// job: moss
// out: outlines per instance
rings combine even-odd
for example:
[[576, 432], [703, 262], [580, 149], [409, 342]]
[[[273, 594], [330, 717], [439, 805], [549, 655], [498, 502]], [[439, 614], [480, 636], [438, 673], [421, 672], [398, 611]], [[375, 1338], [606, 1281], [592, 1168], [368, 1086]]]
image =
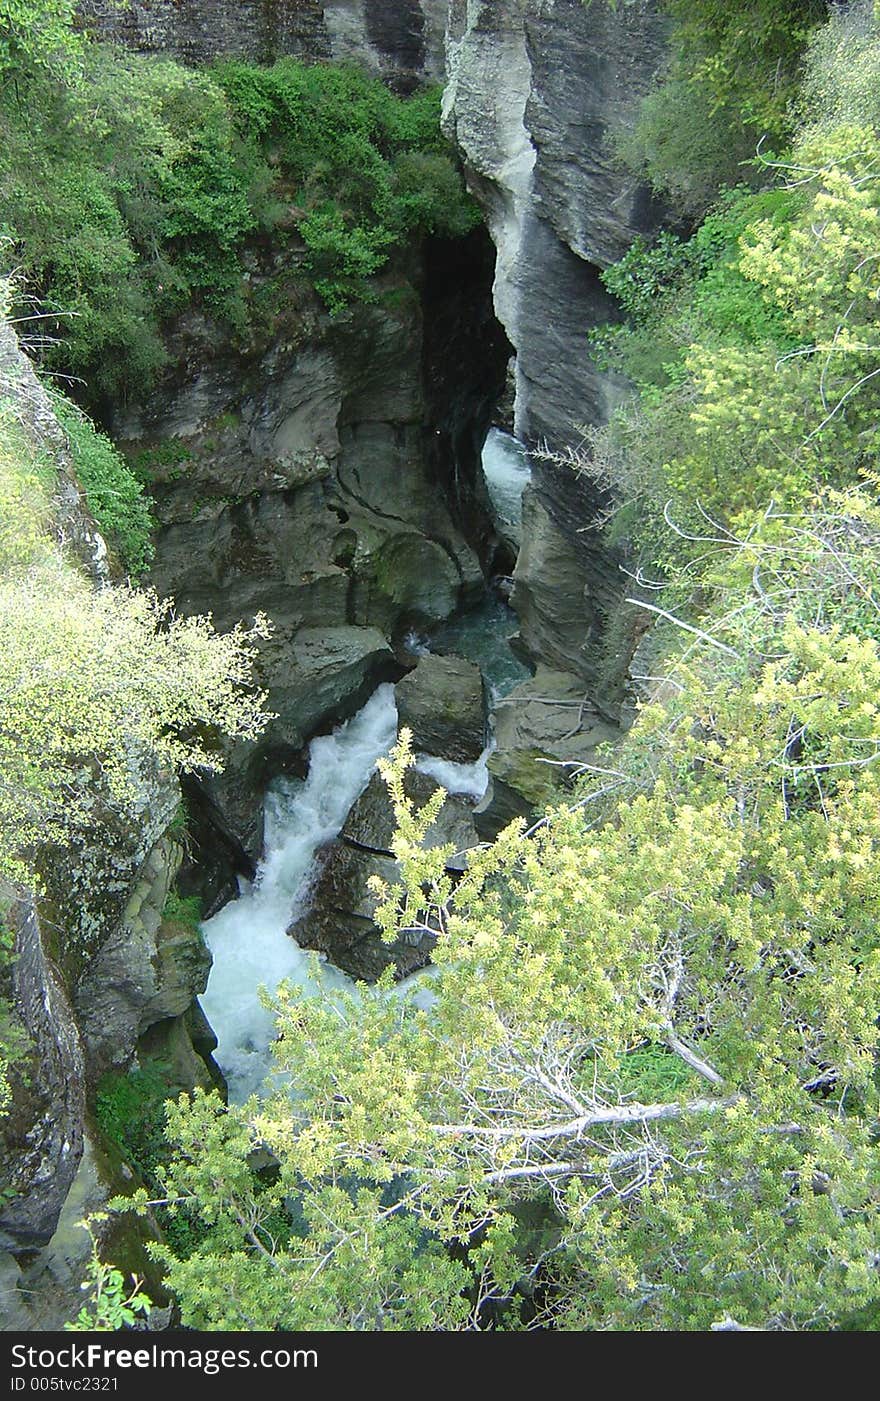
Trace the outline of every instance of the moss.
[[175, 924], [188, 931], [195, 932], [199, 931], [202, 919], [201, 903], [198, 896], [181, 897], [174, 889], [168, 893], [162, 912], [163, 923]]
[[149, 484], [159, 481], [168, 482], [178, 480], [184, 476], [185, 465], [193, 459], [193, 452], [178, 439], [171, 438], [161, 441], [148, 447], [129, 453], [128, 458], [132, 473], [142, 482]]

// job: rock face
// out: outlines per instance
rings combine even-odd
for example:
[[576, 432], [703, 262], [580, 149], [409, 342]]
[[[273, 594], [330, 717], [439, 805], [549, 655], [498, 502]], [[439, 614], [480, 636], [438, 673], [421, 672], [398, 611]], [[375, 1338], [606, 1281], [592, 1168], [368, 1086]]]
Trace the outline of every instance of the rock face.
[[74, 476], [66, 436], [55, 415], [49, 396], [37, 377], [31, 362], [21, 351], [14, 329], [5, 318], [0, 317], [0, 395], [36, 448], [56, 465], [54, 508], [57, 533], [96, 585], [102, 585], [109, 581], [111, 572], [107, 546], [87, 508], [84, 496]]
[[[572, 0], [451, 0], [447, 45], [448, 82], [444, 99], [444, 123], [463, 155], [470, 185], [484, 208], [497, 252], [494, 294], [496, 311], [516, 352], [515, 432], [529, 445], [545, 442], [557, 450], [579, 444], [579, 425], [604, 422], [626, 388], [618, 379], [598, 370], [586, 350], [590, 327], [615, 316], [615, 306], [599, 281], [599, 270], [622, 255], [636, 234], [652, 232], [662, 213], [647, 191], [622, 170], [614, 158], [613, 136], [631, 126], [665, 54], [665, 24], [651, 0], [616, 6]], [[534, 658], [598, 685], [597, 647], [620, 597], [617, 567], [596, 535], [582, 531], [595, 520], [601, 504], [594, 487], [568, 470], [537, 462], [526, 506], [526, 547], [517, 565], [512, 603], [522, 619], [522, 641]]]
[[[355, 804], [338, 838], [324, 846], [318, 853], [306, 911], [287, 930], [302, 947], [318, 950], [355, 978], [373, 982], [391, 962], [398, 977], [404, 977], [427, 964], [436, 938], [420, 930], [404, 931], [392, 944], [385, 944], [373, 920], [378, 901], [367, 884], [373, 875], [392, 885], [399, 872], [390, 846], [396, 825], [385, 782], [377, 772]], [[459, 873], [466, 865], [466, 851], [478, 845], [480, 839], [473, 822], [473, 801], [449, 794], [425, 843], [430, 848], [451, 843], [455, 849], [446, 869]], [[410, 768], [405, 779], [405, 791], [416, 807], [421, 809], [438, 787], [433, 779]]]
[[422, 79], [443, 80], [443, 41], [446, 12], [445, 0], [318, 0], [137, 0], [121, 9], [110, 0], [81, 0], [79, 11], [84, 23], [100, 37], [146, 52], [168, 53], [188, 63], [203, 63], [221, 55], [234, 55], [268, 63], [285, 54], [311, 61], [358, 61], [404, 91]]
[[462, 763], [469, 763], [478, 759], [485, 745], [486, 725], [484, 691], [479, 666], [462, 658], [429, 654], [421, 658], [412, 672], [397, 684], [395, 693], [400, 727], [408, 727], [412, 732], [414, 750]]
[[[384, 276], [377, 301], [329, 318], [295, 273], [255, 257], [250, 285], [255, 295], [272, 280], [275, 314], [246, 347], [236, 347], [205, 319], [191, 314], [168, 334], [174, 361], [163, 382], [144, 402], [113, 411], [111, 427], [149, 483], [160, 523], [151, 582], [188, 614], [210, 612], [223, 630], [263, 610], [273, 622], [273, 638], [260, 652], [260, 676], [276, 718], [258, 745], [235, 750], [225, 777], [211, 789], [228, 824], [253, 860], [261, 850], [261, 792], [267, 776], [297, 764], [297, 752], [316, 729], [354, 713], [378, 682], [401, 676], [390, 648], [409, 628], [431, 626], [480, 597], [494, 544], [479, 467], [479, 448], [504, 379], [509, 348], [491, 314], [489, 242], [482, 230], [461, 244], [433, 242]], [[435, 316], [444, 288], [446, 309]]]
[[151, 848], [117, 928], [104, 940], [79, 979], [74, 994], [79, 1029], [87, 1051], [92, 1078], [128, 1062], [136, 1042], [154, 1023], [182, 1017], [205, 987], [212, 960], [199, 932], [163, 916], [168, 894], [181, 861], [182, 850], [172, 838], [165, 836]]
[[621, 732], [611, 716], [599, 710], [590, 699], [580, 678], [540, 666], [533, 677], [514, 688], [498, 705], [495, 718], [495, 747], [488, 760], [490, 780], [488, 790], [473, 815], [480, 835], [490, 840], [515, 817], [530, 816], [561, 796], [567, 778], [577, 771], [577, 764], [594, 763], [596, 746], [616, 740]]
[[21, 1076], [13, 1111], [3, 1126], [2, 1165], [5, 1191], [0, 1218], [0, 1249], [23, 1248], [44, 1244], [51, 1236], [82, 1156], [85, 1107], [85, 1070], [82, 1044], [64, 981], [44, 946], [44, 933], [36, 907], [30, 903], [17, 913], [16, 950], [13, 985], [16, 1009], [30, 1039], [29, 1066]]

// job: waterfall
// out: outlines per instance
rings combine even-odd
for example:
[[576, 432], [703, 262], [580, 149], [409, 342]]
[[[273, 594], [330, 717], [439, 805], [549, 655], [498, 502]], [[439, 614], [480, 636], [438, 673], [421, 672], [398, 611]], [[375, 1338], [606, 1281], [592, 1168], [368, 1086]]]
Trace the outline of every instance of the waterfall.
[[[383, 684], [356, 716], [327, 735], [311, 741], [308, 780], [277, 779], [270, 787], [265, 802], [265, 853], [253, 883], [243, 883], [240, 895], [201, 927], [214, 962], [201, 1004], [218, 1038], [216, 1057], [227, 1080], [231, 1101], [240, 1102], [261, 1088], [269, 1068], [275, 1018], [260, 1003], [258, 991], [262, 985], [271, 993], [286, 979], [312, 994], [330, 998], [340, 990], [354, 991], [355, 982], [320, 956], [302, 949], [286, 932], [303, 905], [317, 848], [337, 836], [353, 803], [367, 784], [377, 762], [395, 743], [397, 720], [393, 686]], [[483, 607], [447, 628], [446, 647], [481, 662], [493, 697], [504, 693], [528, 672], [510, 651], [506, 638], [515, 626], [515, 617], [499, 600], [487, 599]], [[525, 450], [510, 436], [492, 429], [483, 452], [483, 469], [499, 528], [518, 542], [522, 493], [530, 475]], [[475, 764], [459, 764], [426, 755], [417, 756], [417, 767], [450, 791], [480, 798], [488, 785], [487, 749]], [[411, 990], [428, 1003], [432, 993], [419, 984]], [[424, 639], [412, 635], [411, 650], [426, 651]]]
[[489, 432], [482, 451], [482, 468], [496, 524], [500, 533], [508, 536], [519, 547], [521, 542], [522, 495], [532, 475], [526, 450], [516, 439], [494, 427]]
[[259, 1002], [258, 989], [263, 984], [271, 994], [284, 978], [313, 994], [330, 995], [338, 989], [355, 989], [355, 982], [323, 959], [316, 978], [316, 954], [303, 950], [286, 932], [306, 893], [310, 868], [316, 849], [338, 834], [350, 809], [371, 776], [378, 758], [387, 753], [395, 743], [397, 718], [393, 685], [381, 685], [360, 712], [331, 734], [311, 741], [309, 774], [304, 783], [280, 778], [270, 787], [265, 803], [265, 854], [252, 884], [244, 883], [241, 894], [201, 927], [214, 960], [202, 1006], [219, 1040], [215, 1055], [228, 1082], [230, 1099], [239, 1103], [261, 1087], [269, 1064], [269, 1049], [274, 1033], [274, 1017]]
[[468, 796], [478, 800], [482, 798], [488, 785], [489, 776], [487, 761], [492, 745], [483, 750], [478, 760], [472, 763], [461, 763], [424, 754], [416, 755], [415, 768], [433, 779], [451, 794]]

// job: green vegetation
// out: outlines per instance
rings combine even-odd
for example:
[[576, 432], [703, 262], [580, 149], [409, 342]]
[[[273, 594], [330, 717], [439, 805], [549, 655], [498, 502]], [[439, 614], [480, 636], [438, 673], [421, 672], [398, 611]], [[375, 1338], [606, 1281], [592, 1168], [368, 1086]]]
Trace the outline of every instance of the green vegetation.
[[56, 416], [67, 433], [75, 475], [86, 494], [90, 510], [110, 546], [117, 554], [131, 577], [137, 580], [147, 568], [154, 554], [150, 536], [153, 525], [148, 498], [122, 456], [106, 436], [97, 430], [87, 415], [63, 395], [55, 393], [52, 401]]
[[119, 588], [94, 592], [84, 580], [57, 560], [19, 579], [0, 578], [0, 692], [4, 696], [0, 751], [5, 778], [0, 797], [0, 879], [32, 883], [36, 878], [36, 853], [48, 843], [68, 841], [74, 831], [94, 825], [102, 809], [123, 816], [137, 801], [155, 763], [186, 769], [219, 765], [210, 735], [219, 731], [244, 737], [256, 735], [262, 724], [262, 695], [247, 691], [254, 646], [243, 629], [219, 637], [205, 618], [181, 618], [153, 595]]
[[86, 1277], [81, 1287], [88, 1295], [88, 1300], [79, 1311], [76, 1320], [65, 1323], [65, 1331], [100, 1331], [115, 1332], [129, 1327], [149, 1314], [151, 1301], [141, 1290], [141, 1281], [134, 1279], [127, 1286], [122, 1272], [104, 1262], [100, 1257], [94, 1228], [107, 1218], [106, 1213], [92, 1213], [88, 1222], [81, 1223], [91, 1237], [91, 1253]]
[[[271, 236], [273, 252], [284, 251], [334, 312], [371, 292], [370, 282], [397, 245], [426, 232], [455, 236], [472, 228], [478, 217], [439, 129], [439, 91], [422, 92], [403, 100], [355, 69], [281, 61], [268, 70], [231, 60], [201, 72], [92, 44], [65, 28], [72, 4], [6, 4], [0, 11], [0, 66], [4, 21], [7, 52], [17, 54], [14, 80], [0, 85], [0, 233], [9, 236], [24, 290], [58, 318], [36, 322], [32, 335], [46, 366], [85, 378], [90, 397], [123, 395], [151, 381], [165, 360], [160, 324], [195, 301], [226, 322], [230, 332], [246, 337], [256, 312], [242, 267], [242, 252]], [[79, 81], [58, 82], [56, 59]]]
[[826, 0], [745, 0], [735, 5], [726, 0], [663, 0], [663, 8], [672, 18], [672, 55], [664, 79], [645, 102], [635, 132], [620, 139], [622, 157], [660, 190], [672, 196], [679, 211], [700, 214], [714, 198], [720, 185], [740, 183], [759, 143], [776, 151], [788, 142], [792, 128], [791, 105], [797, 91], [801, 56], [811, 33], [827, 16]]
[[[772, 1330], [874, 1329], [880, 1316], [880, 1143], [877, 1136], [880, 985], [880, 518], [878, 318], [880, 22], [835, 20], [810, 41], [804, 95], [794, 103], [789, 66], [807, 41], [803, 6], [762, 4], [673, 6], [681, 26], [681, 77], [726, 124], [745, 111], [744, 139], [793, 121], [791, 147], [760, 171], [759, 188], [713, 189], [711, 213], [692, 238], [638, 245], [607, 277], [630, 319], [604, 341], [604, 353], [634, 377], [637, 392], [608, 428], [593, 434], [588, 470], [619, 491], [616, 526], [653, 582], [643, 607], [664, 613], [655, 635], [664, 679], [624, 743], [527, 837], [520, 822], [475, 856], [458, 884], [445, 873], [451, 848], [422, 848], [441, 798], [416, 813], [404, 795], [407, 735], [384, 768], [397, 815], [398, 883], [375, 888], [384, 935], [423, 925], [438, 933], [430, 1010], [381, 986], [332, 1006], [283, 988], [276, 997], [278, 1090], [230, 1109], [203, 1093], [168, 1108], [166, 1192], [210, 1232], [190, 1251], [156, 1247], [187, 1327], [679, 1330], [735, 1325]], [[278, 1166], [261, 1195], [255, 1165], [267, 1151]], [[782, 80], [778, 92], [758, 58], [763, 43]], [[274, 1213], [288, 1210], [291, 1229], [274, 1230]]]
[[37, 74], [49, 77], [65, 85], [76, 85], [81, 74], [82, 39], [73, 26], [77, 0], [0, 0], [0, 81], [15, 84]]
[[16, 1012], [11, 995], [10, 975], [15, 958], [15, 942], [13, 933], [8, 923], [8, 913], [0, 904], [0, 1118], [4, 1115], [10, 1103], [12, 1092], [8, 1076], [10, 1071], [17, 1067], [22, 1074], [22, 1064], [30, 1049], [30, 1042], [27, 1033]]
[[150, 1062], [145, 1066], [127, 1073], [111, 1072], [104, 1077], [98, 1086], [95, 1103], [97, 1123], [105, 1137], [121, 1152], [125, 1159], [140, 1175], [151, 1190], [160, 1185], [157, 1170], [167, 1156], [167, 1144], [164, 1137], [164, 1105], [169, 1096], [169, 1084], [165, 1068]]
[[[198, 896], [183, 897], [176, 890], [171, 890], [168, 894], [162, 912], [162, 920], [176, 923], [191, 931], [197, 931], [201, 925], [202, 919], [201, 903]], [[173, 826], [168, 830], [173, 830]]]
[[[165, 1171], [171, 1152], [165, 1133], [167, 1101], [173, 1097], [175, 1087], [170, 1077], [170, 1067], [156, 1060], [147, 1060], [143, 1065], [127, 1073], [111, 1072], [104, 1076], [97, 1089], [95, 1111], [97, 1123], [102, 1133], [140, 1177], [152, 1198], [162, 1198], [166, 1191]], [[167, 1240], [177, 1253], [185, 1257], [208, 1236], [206, 1228], [190, 1214], [161, 1206], [156, 1213], [157, 1222]]]

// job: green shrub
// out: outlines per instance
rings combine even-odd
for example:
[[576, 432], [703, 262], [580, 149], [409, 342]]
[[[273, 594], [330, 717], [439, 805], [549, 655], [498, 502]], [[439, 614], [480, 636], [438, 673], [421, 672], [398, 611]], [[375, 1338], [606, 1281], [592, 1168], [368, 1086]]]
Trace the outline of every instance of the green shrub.
[[[246, 339], [254, 313], [242, 279], [241, 256], [245, 245], [270, 233], [277, 247], [305, 248], [304, 272], [333, 312], [371, 292], [370, 281], [386, 263], [391, 249], [424, 232], [458, 237], [480, 217], [439, 129], [439, 91], [425, 91], [403, 99], [355, 68], [282, 60], [269, 69], [230, 59], [205, 72], [76, 40], [82, 84], [60, 84], [44, 64], [30, 65], [0, 91], [0, 235], [11, 240], [8, 262], [21, 268], [25, 292], [39, 295], [51, 316], [40, 324], [45, 365], [86, 379], [92, 398], [140, 393], [166, 362], [160, 323], [197, 299]], [[24, 6], [17, 20], [23, 40], [37, 42], [35, 7]]]
[[837, 11], [829, 23], [813, 33], [807, 50], [804, 79], [793, 105], [801, 127], [831, 127], [841, 124], [850, 124], [880, 130], [880, 27], [877, 9], [869, 0], [862, 0]]
[[228, 97], [238, 130], [247, 141], [261, 143], [277, 164], [279, 188], [289, 191], [315, 285], [330, 310], [341, 310], [352, 298], [365, 295], [369, 279], [386, 263], [390, 249], [415, 231], [454, 237], [465, 234], [480, 220], [477, 207], [465, 193], [459, 172], [440, 133], [440, 93], [436, 88], [403, 100], [353, 66], [304, 65], [288, 57], [266, 71], [237, 60], [218, 63], [212, 71]]
[[97, 430], [87, 415], [62, 395], [57, 393], [52, 396], [55, 412], [68, 437], [75, 473], [85, 492], [91, 512], [132, 578], [138, 578], [148, 567], [153, 555], [151, 536], [153, 525], [148, 498], [122, 456], [106, 436]]
[[96, 1119], [103, 1134], [122, 1152], [126, 1159], [151, 1186], [159, 1185], [157, 1172], [168, 1153], [164, 1135], [165, 1103], [171, 1093], [165, 1068], [151, 1063], [145, 1067], [126, 1073], [110, 1072], [99, 1082], [95, 1102]]
[[734, 6], [727, 0], [664, 0], [663, 9], [673, 17], [672, 52], [667, 74], [644, 102], [635, 131], [621, 136], [618, 146], [625, 160], [660, 189], [672, 195], [681, 210], [701, 214], [715, 198], [720, 185], [742, 183], [761, 140], [777, 149], [788, 141], [792, 130], [791, 105], [799, 75], [801, 55], [813, 29], [827, 17], [825, 0], [747, 0]]
[[182, 897], [176, 890], [171, 890], [168, 894], [162, 912], [162, 920], [179, 924], [192, 931], [197, 931], [200, 927], [202, 920], [201, 902], [198, 896]]

